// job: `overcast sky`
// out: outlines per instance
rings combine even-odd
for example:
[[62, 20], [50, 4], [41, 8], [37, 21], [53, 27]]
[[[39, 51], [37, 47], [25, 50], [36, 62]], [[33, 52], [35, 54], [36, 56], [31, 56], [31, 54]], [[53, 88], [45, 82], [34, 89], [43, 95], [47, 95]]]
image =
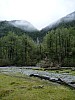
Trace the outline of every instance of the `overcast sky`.
[[62, 17], [74, 11], [75, 11], [75, 0], [0, 0], [0, 20], [24, 20], [28, 21], [33, 24], [36, 28], [40, 29], [46, 26]]

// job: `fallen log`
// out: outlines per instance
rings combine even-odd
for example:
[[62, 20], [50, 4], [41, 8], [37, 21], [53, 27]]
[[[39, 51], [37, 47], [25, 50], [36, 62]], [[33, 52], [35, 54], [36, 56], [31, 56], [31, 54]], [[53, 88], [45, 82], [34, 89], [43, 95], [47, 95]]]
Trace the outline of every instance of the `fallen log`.
[[43, 79], [54, 82], [67, 86], [68, 86], [73, 89], [75, 89], [75, 84], [73, 84], [66, 82], [60, 78], [51, 78], [48, 76], [44, 75], [40, 76], [39, 74], [30, 74], [30, 77], [36, 77], [42, 79]]
[[32, 77], [37, 77], [41, 79], [50, 80], [49, 76], [41, 76], [38, 74], [30, 74], [30, 77], [34, 76]]

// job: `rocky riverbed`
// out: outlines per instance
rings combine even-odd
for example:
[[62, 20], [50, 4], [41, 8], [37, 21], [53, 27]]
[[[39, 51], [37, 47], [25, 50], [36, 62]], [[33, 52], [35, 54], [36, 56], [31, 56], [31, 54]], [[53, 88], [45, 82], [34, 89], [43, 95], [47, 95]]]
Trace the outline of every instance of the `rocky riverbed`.
[[47, 79], [46, 78], [51, 81], [54, 80], [52, 81], [60, 83], [61, 80], [61, 83], [65, 83], [70, 86], [74, 88], [75, 88], [75, 76], [74, 75], [70, 75], [67, 73], [63, 73], [61, 74], [44, 71], [34, 70], [30, 69], [32, 68], [28, 69], [27, 67], [0, 67], [0, 72], [6, 74], [10, 74], [8, 75], [13, 74], [17, 72], [30, 76], [31, 75], [39, 77], [43, 77], [43, 79]]

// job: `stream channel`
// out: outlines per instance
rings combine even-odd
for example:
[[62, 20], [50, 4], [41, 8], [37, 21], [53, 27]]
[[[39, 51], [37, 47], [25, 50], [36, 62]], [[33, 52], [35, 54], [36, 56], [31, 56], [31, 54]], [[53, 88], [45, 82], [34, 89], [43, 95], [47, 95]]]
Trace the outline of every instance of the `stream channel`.
[[31, 69], [34, 67], [0, 67], [0, 73], [9, 74], [9, 75], [12, 74], [19, 72], [19, 73], [24, 74], [30, 76], [38, 77], [39, 78], [44, 79], [55, 82], [62, 84], [62, 83], [67, 85], [73, 88], [74, 90], [75, 88], [75, 76], [71, 75], [70, 75], [67, 73], [61, 73], [63, 74], [49, 72], [47, 71], [43, 71], [35, 70]]

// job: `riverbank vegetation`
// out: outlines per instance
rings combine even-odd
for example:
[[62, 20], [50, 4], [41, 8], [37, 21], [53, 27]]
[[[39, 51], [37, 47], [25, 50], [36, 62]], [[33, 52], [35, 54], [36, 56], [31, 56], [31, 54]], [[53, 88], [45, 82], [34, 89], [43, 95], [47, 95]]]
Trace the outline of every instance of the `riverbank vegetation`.
[[75, 70], [67, 69], [63, 69], [59, 70], [46, 70], [49, 72], [62, 74], [66, 74], [75, 76]]
[[13, 74], [11, 78], [11, 75], [7, 75], [3, 74], [0, 73], [0, 100], [75, 100], [75, 90], [71, 90], [70, 88], [63, 86], [50, 82], [43, 80], [42, 80], [35, 78], [31, 78], [27, 76], [23, 75], [19, 73], [14, 74], [14, 77]]
[[47, 67], [52, 67], [56, 66], [55, 67], [65, 66], [72, 67], [70, 66], [74, 67], [75, 65], [75, 29], [74, 27], [66, 28], [61, 27], [56, 29], [55, 29], [48, 32], [41, 43], [37, 40], [37, 42], [33, 41], [34, 40], [25, 34], [21, 35], [20, 36], [15, 34], [15, 33], [10, 32], [6, 35], [0, 38], [0, 66], [13, 66], [11, 65], [16, 66], [34, 66], [38, 65], [36, 66]]

